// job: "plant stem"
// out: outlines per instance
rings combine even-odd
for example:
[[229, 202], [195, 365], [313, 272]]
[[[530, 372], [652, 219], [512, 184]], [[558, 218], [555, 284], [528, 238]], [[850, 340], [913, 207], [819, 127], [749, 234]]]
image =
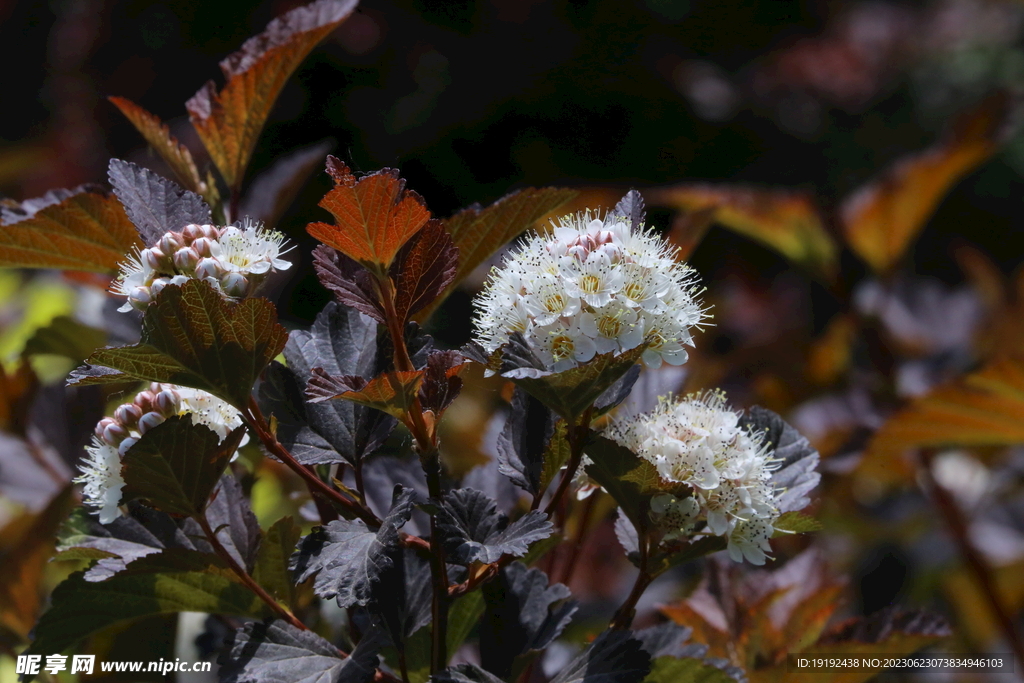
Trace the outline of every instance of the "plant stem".
[[241, 582], [262, 600], [281, 618], [300, 630], [309, 630], [289, 609], [282, 605], [268, 593], [252, 577], [235, 559], [220, 542], [204, 514], [199, 514], [195, 517], [217, 555], [227, 564], [238, 577]]
[[[575, 476], [583, 456], [583, 447], [589, 432], [592, 411], [592, 407], [585, 410], [581, 418], [580, 424], [571, 426], [567, 430], [567, 438], [570, 448], [570, 457], [568, 465], [551, 499], [545, 508], [544, 513], [550, 516], [569, 487]], [[537, 496], [543, 496], [542, 492]]]
[[1020, 665], [1024, 665], [1024, 645], [1018, 633], [1013, 619], [1000, 598], [992, 571], [984, 557], [972, 543], [969, 534], [968, 524], [958, 504], [948, 490], [933, 477], [932, 464], [935, 453], [929, 449], [924, 449], [919, 453], [920, 469], [925, 484], [960, 552], [969, 569], [973, 574], [987, 601], [993, 616], [1001, 629], [1004, 638], [1012, 649]]
[[568, 586], [576, 569], [578, 559], [585, 541], [585, 535], [595, 508], [595, 503], [598, 496], [598, 492], [593, 492], [586, 500], [582, 511], [579, 517], [578, 527], [574, 538], [569, 557], [562, 570], [559, 582]]
[[639, 536], [639, 571], [633, 587], [626, 600], [616, 613], [610, 625], [610, 629], [621, 630], [628, 629], [631, 625], [634, 618], [638, 601], [652, 581], [648, 573], [649, 545], [646, 535], [641, 529]]
[[249, 409], [247, 417], [250, 424], [266, 448], [282, 462], [296, 473], [306, 482], [311, 494], [328, 500], [345, 509], [374, 528], [378, 528], [381, 522], [372, 511], [355, 501], [351, 500], [322, 480], [314, 473], [297, 461], [287, 449], [271, 434], [264, 418], [254, 399], [250, 398]]

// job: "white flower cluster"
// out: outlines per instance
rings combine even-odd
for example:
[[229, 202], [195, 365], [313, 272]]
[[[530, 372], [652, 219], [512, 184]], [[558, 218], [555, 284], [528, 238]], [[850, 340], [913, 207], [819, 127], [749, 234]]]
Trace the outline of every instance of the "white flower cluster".
[[188, 225], [180, 231], [167, 232], [154, 246], [138, 251], [121, 264], [120, 273], [111, 290], [129, 299], [119, 310], [145, 310], [166, 284], [179, 285], [192, 278], [205, 280], [228, 298], [242, 298], [252, 295], [271, 271], [288, 269], [292, 264], [280, 257], [289, 250], [281, 250], [286, 238], [279, 232], [266, 230], [259, 224], [246, 219], [241, 226]]
[[[152, 383], [148, 390], [138, 393], [132, 402], [120, 405], [114, 412], [114, 416], [103, 418], [96, 426], [92, 445], [86, 448], [87, 455], [79, 468], [82, 474], [74, 481], [84, 484], [83, 497], [85, 504], [93, 508], [101, 523], [108, 524], [119, 516], [118, 506], [125, 483], [121, 475], [122, 457], [148, 431], [173, 416], [189, 415], [193, 423], [204, 425], [216, 433], [222, 442], [232, 431], [243, 424], [241, 414], [228, 403], [204, 391], [168, 384]], [[248, 442], [247, 433], [242, 439], [241, 446]]]
[[764, 564], [779, 513], [775, 504], [778, 491], [772, 481], [772, 474], [779, 466], [779, 461], [773, 459], [773, 451], [760, 434], [749, 432], [739, 424], [740, 415], [726, 407], [724, 394], [717, 392], [664, 400], [650, 413], [633, 417], [610, 428], [608, 436], [653, 464], [664, 481], [690, 486], [692, 496], [679, 498], [667, 493], [655, 496], [651, 503], [652, 521], [665, 531], [667, 537], [691, 537], [696, 522], [706, 520], [705, 533], [728, 538], [728, 553], [734, 561], [747, 560], [756, 565]]
[[696, 298], [698, 293], [693, 270], [675, 259], [676, 249], [644, 227], [633, 231], [627, 217], [612, 215], [597, 219], [588, 212], [561, 218], [550, 235], [531, 234], [521, 246], [506, 257], [501, 267], [493, 269], [483, 292], [476, 300], [475, 338], [490, 353], [505, 343], [513, 332], [521, 332], [539, 357], [554, 371], [562, 371], [591, 360], [597, 353], [624, 352], [647, 342], [642, 361], [649, 367], [660, 367], [663, 361], [678, 366], [688, 360], [684, 345], [692, 345], [690, 330], [706, 316]]

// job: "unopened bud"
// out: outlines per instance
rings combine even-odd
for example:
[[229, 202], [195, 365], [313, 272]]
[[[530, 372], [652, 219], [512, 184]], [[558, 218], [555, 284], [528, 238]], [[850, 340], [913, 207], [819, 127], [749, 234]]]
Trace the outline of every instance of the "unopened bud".
[[182, 236], [185, 242], [190, 243], [203, 236], [203, 231], [201, 226], [193, 224], [189, 224], [182, 231]]
[[155, 409], [163, 415], [169, 417], [177, 414], [180, 407], [180, 398], [176, 392], [169, 390], [162, 390], [156, 396], [155, 405]]
[[155, 299], [166, 285], [170, 284], [170, 278], [162, 277], [154, 280], [150, 287], [150, 294], [153, 299]]
[[115, 447], [119, 445], [123, 440], [129, 436], [129, 432], [121, 425], [115, 422], [106, 426], [103, 432], [103, 440], [107, 443]]
[[219, 261], [213, 258], [202, 258], [198, 263], [195, 270], [195, 277], [201, 279], [212, 278], [219, 281], [225, 272]]
[[129, 436], [122, 441], [118, 447], [118, 451], [119, 455], [123, 458], [126, 454], [129, 449], [137, 443], [139, 439]]
[[166, 255], [169, 254], [173, 254], [183, 246], [182, 242], [178, 235], [172, 232], [169, 232], [159, 239], [156, 246]]
[[206, 237], [198, 237], [192, 244], [192, 248], [201, 256], [207, 257], [212, 256], [212, 252], [213, 240]]
[[105, 429], [109, 426], [116, 423], [116, 419], [109, 417], [103, 417], [97, 424], [94, 430], [96, 437], [100, 439], [104, 438]]
[[220, 236], [221, 232], [220, 229], [215, 226], [211, 225], [205, 225], [201, 227], [203, 236], [211, 240], [217, 240]]
[[165, 253], [157, 247], [154, 247], [143, 250], [141, 253], [142, 260], [151, 270], [158, 271], [164, 270], [169, 263]]
[[143, 412], [137, 405], [130, 403], [119, 406], [114, 412], [114, 418], [123, 425], [129, 428], [136, 425]]
[[143, 413], [148, 413], [154, 409], [155, 394], [151, 391], [144, 391], [137, 394], [133, 402], [140, 408]]
[[181, 273], [189, 274], [193, 273], [196, 266], [201, 256], [193, 247], [185, 247], [174, 252], [173, 262], [176, 270]]
[[149, 287], [141, 286], [132, 289], [128, 295], [128, 301], [136, 310], [144, 311], [152, 301], [152, 295]]
[[235, 272], [230, 272], [221, 278], [220, 282], [222, 290], [227, 296], [237, 298], [245, 297], [249, 291], [250, 282], [243, 274]]
[[145, 434], [146, 432], [164, 422], [167, 419], [161, 414], [155, 411], [145, 413], [140, 419], [138, 425], [138, 430], [140, 434]]

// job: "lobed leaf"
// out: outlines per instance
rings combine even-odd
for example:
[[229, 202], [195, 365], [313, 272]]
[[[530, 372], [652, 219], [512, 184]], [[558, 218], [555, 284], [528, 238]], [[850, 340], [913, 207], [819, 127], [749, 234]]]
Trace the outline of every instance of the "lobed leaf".
[[464, 368], [467, 360], [456, 351], [448, 350], [437, 350], [429, 353], [426, 366], [423, 371], [423, 378], [419, 394], [422, 409], [431, 411], [436, 416], [440, 416], [451, 404], [460, 393], [462, 386], [462, 380], [459, 375]]
[[949, 189], [992, 156], [1001, 146], [1014, 108], [1008, 93], [1000, 91], [987, 98], [979, 105], [960, 116], [942, 141], [928, 149], [900, 160], [884, 172], [880, 178], [866, 185], [844, 200], [839, 215], [849, 246], [877, 272], [887, 272], [893, 267], [923, 228]]
[[42, 616], [35, 629], [35, 638], [26, 653], [48, 655], [66, 651], [87, 636], [111, 625], [145, 616], [190, 611], [261, 617], [266, 615], [267, 606], [246, 587], [236, 581], [230, 569], [216, 556], [182, 548], [170, 548], [159, 553], [133, 561], [121, 572], [102, 582], [86, 582], [82, 572], [74, 573], [54, 589], [49, 610]]
[[395, 288], [395, 307], [397, 316], [403, 321], [438, 299], [455, 278], [459, 259], [459, 251], [441, 221], [432, 219], [418, 232], [409, 239], [397, 254], [389, 272]]
[[485, 584], [483, 590], [486, 608], [480, 623], [480, 649], [483, 668], [501, 678], [511, 677], [517, 658], [544, 650], [565, 630], [577, 609], [576, 602], [567, 600], [571, 594], [567, 587], [559, 583], [549, 585], [549, 577], [540, 569], [527, 567], [520, 562], [514, 562], [502, 570], [497, 578]]
[[194, 424], [189, 416], [174, 416], [146, 432], [124, 455], [122, 469], [125, 486], [122, 492], [122, 501], [142, 499], [150, 506], [170, 514], [195, 517], [204, 513], [209, 497], [245, 433], [245, 426], [235, 429], [220, 445], [218, 435], [205, 425]]
[[392, 509], [376, 532], [369, 530], [361, 520], [335, 520], [303, 537], [291, 559], [289, 567], [296, 575], [296, 582], [301, 583], [315, 574], [314, 592], [322, 598], [337, 598], [339, 606], [366, 605], [373, 598], [372, 587], [392, 564], [391, 551], [398, 546], [399, 538], [398, 530], [406, 523], [411, 515], [414, 502], [413, 492], [396, 485]]
[[320, 281], [324, 287], [333, 293], [338, 303], [353, 308], [370, 317], [380, 324], [386, 324], [386, 317], [380, 298], [377, 285], [371, 273], [346, 255], [326, 245], [320, 244], [313, 250], [314, 268]]
[[653, 660], [650, 674], [644, 679], [644, 683], [733, 683], [736, 679], [721, 669], [696, 658], [686, 658], [658, 657]]
[[297, 682], [336, 683], [369, 683], [374, 677], [378, 663], [378, 654], [382, 641], [371, 633], [365, 635], [349, 655], [345, 656], [330, 642], [310, 630], [301, 630], [281, 620], [274, 619], [262, 622], [252, 622], [237, 631], [229, 651], [223, 654], [218, 661], [221, 667], [219, 680], [223, 683], [293, 683]]
[[146, 311], [143, 318], [141, 343], [133, 346], [103, 349], [89, 356], [87, 363], [114, 369], [118, 373], [85, 371], [72, 375], [71, 384], [93, 384], [136, 379], [177, 384], [207, 391], [227, 401], [241, 410], [246, 410], [253, 384], [273, 357], [282, 351], [287, 340], [287, 332], [278, 324], [275, 307], [267, 299], [247, 299], [235, 305], [226, 301], [205, 281], [191, 279], [181, 286], [167, 285]]
[[805, 193], [776, 189], [721, 185], [682, 184], [648, 192], [648, 196], [653, 204], [694, 212], [713, 211], [715, 221], [732, 230], [773, 248], [791, 260], [821, 275], [830, 276], [837, 268], [838, 249], [826, 230], [819, 210], [812, 199]]
[[[526, 188], [505, 196], [484, 209], [476, 205], [464, 209], [443, 222], [458, 251], [458, 265], [450, 284], [454, 285], [460, 282], [476, 268], [506, 244], [530, 228], [545, 215], [556, 209], [577, 195], [577, 191], [561, 188]], [[444, 300], [452, 289], [448, 289], [431, 302], [420, 312], [418, 319], [422, 321], [428, 319]]]
[[275, 415], [278, 425], [277, 437], [303, 465], [345, 462], [355, 466], [381, 446], [395, 426], [394, 417], [350, 401], [307, 402], [303, 393], [315, 367], [333, 375], [375, 376], [381, 369], [381, 355], [377, 349], [377, 325], [356, 310], [330, 302], [317, 317], [310, 330], [293, 330], [283, 351], [288, 367], [272, 362], [260, 387], [260, 397], [265, 413]]
[[405, 243], [428, 223], [430, 215], [420, 195], [405, 189], [404, 183], [394, 169], [385, 169], [357, 179], [343, 163], [329, 155], [326, 166], [336, 185], [320, 202], [320, 206], [328, 210], [335, 218], [335, 226], [320, 222], [309, 224], [306, 229], [313, 237], [344, 254], [374, 272], [384, 275]]
[[221, 61], [220, 66], [227, 82], [219, 92], [212, 81], [206, 83], [186, 104], [192, 124], [228, 186], [236, 191], [240, 187], [257, 139], [281, 90], [293, 72], [315, 46], [343, 22], [357, 6], [357, 0], [318, 0], [310, 4], [296, 8], [270, 22], [264, 32], [247, 40], [239, 50]]
[[375, 615], [379, 615], [392, 643], [400, 653], [405, 651], [408, 638], [430, 623], [432, 600], [430, 563], [409, 548], [397, 548], [392, 552], [391, 565], [380, 574], [378, 583], [374, 586], [371, 610]]
[[603, 487], [615, 500], [636, 529], [643, 529], [647, 527], [646, 518], [650, 497], [662, 491], [661, 479], [654, 465], [635, 454], [627, 448], [603, 436], [597, 436], [585, 445], [584, 451], [592, 462], [586, 466], [586, 473]]
[[1006, 357], [994, 361], [979, 371], [954, 382], [941, 386], [918, 398], [889, 418], [874, 435], [859, 466], [861, 472], [868, 472], [881, 479], [912, 477], [915, 468], [902, 460], [901, 456], [909, 449], [954, 446], [980, 446], [1024, 444], [1024, 358]]
[[600, 635], [561, 671], [550, 683], [641, 683], [651, 670], [651, 658], [642, 648], [641, 643], [627, 632], [617, 631], [605, 631]]
[[[218, 540], [240, 565], [252, 572], [262, 540], [262, 530], [239, 480], [228, 470], [220, 479], [219, 484], [205, 510], [206, 518], [211, 528], [217, 532]], [[289, 555], [294, 545], [293, 541], [287, 550]]]
[[129, 251], [141, 245], [135, 228], [116, 198], [83, 188], [70, 191], [65, 190], [40, 199], [23, 203], [24, 211], [4, 211], [0, 226], [0, 267], [48, 268], [116, 274], [121, 261]]
[[445, 546], [448, 561], [457, 564], [469, 565], [475, 562], [486, 563], [496, 562], [502, 555], [524, 556], [532, 543], [550, 537], [554, 527], [544, 514], [534, 509], [510, 524], [506, 515], [498, 510], [496, 501], [480, 491], [465, 488], [451, 491], [446, 494], [436, 518], [437, 528]]
[[[539, 495], [546, 487], [544, 483], [544, 472], [548, 470], [548, 460], [557, 459], [548, 457], [548, 450], [554, 443], [555, 417], [552, 411], [518, 385], [514, 390], [509, 412], [497, 442], [497, 452], [498, 470], [518, 486], [535, 496]], [[557, 469], [563, 464], [559, 462]]]
[[762, 434], [765, 443], [771, 445], [774, 451], [773, 457], [781, 461], [778, 469], [772, 474], [772, 482], [780, 492], [775, 505], [780, 512], [786, 513], [803, 509], [811, 502], [808, 495], [819, 483], [821, 476], [817, 469], [820, 459], [819, 455], [806, 438], [774, 412], [759, 406], [752, 406], [741, 419], [740, 424], [749, 432]]
[[180, 230], [189, 224], [205, 225], [212, 222], [211, 209], [200, 196], [153, 172], [136, 164], [118, 159], [111, 159], [108, 168], [108, 178], [118, 199], [146, 245], [153, 245], [167, 232]]
[[336, 399], [343, 399], [384, 412], [398, 419], [402, 419], [412, 410], [425, 374], [421, 371], [399, 372], [387, 372], [369, 380], [359, 376], [330, 376], [321, 368], [314, 368], [306, 392], [309, 402], [316, 403]]

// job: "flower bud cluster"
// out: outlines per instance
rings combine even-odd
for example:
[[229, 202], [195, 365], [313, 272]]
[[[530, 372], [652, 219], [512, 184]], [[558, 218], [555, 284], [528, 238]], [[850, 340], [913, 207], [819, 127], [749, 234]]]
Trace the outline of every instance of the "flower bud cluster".
[[779, 492], [772, 480], [772, 473], [780, 467], [762, 434], [750, 432], [740, 424], [740, 414], [727, 408], [723, 394], [715, 392], [676, 399], [663, 399], [654, 411], [611, 426], [608, 436], [655, 466], [663, 481], [670, 485], [686, 484], [692, 493], [681, 497], [668, 493], [656, 495], [651, 502], [651, 519], [669, 538], [691, 537], [698, 522], [705, 521], [704, 533], [728, 538], [728, 553], [736, 562], [745, 559], [756, 565], [763, 564], [770, 549], [768, 542], [779, 514], [775, 502]]
[[179, 285], [192, 278], [206, 280], [227, 298], [244, 298], [252, 295], [271, 271], [288, 269], [292, 263], [280, 258], [285, 238], [280, 232], [264, 230], [259, 224], [247, 220], [240, 226], [187, 225], [180, 231], [169, 231], [153, 245], [130, 256], [121, 266], [120, 274], [112, 289], [116, 293], [128, 298], [119, 311], [145, 310], [167, 284]]
[[[172, 417], [188, 415], [194, 424], [202, 424], [216, 433], [222, 442], [231, 431], [243, 424], [240, 413], [228, 403], [204, 391], [169, 384], [151, 383], [148, 389], [138, 393], [132, 402], [117, 406], [112, 417], [105, 417], [96, 424], [92, 445], [86, 448], [87, 455], [80, 467], [81, 474], [75, 481], [84, 484], [83, 499], [88, 506], [93, 507], [101, 522], [105, 524], [117, 518], [121, 491], [125, 483], [121, 475], [121, 462], [128, 450], [139, 441], [146, 432]], [[248, 442], [247, 434], [240, 445]]]
[[642, 361], [649, 367], [660, 367], [663, 362], [679, 366], [687, 360], [686, 345], [692, 345], [690, 329], [706, 317], [698, 301], [694, 270], [676, 260], [676, 250], [646, 228], [632, 229], [628, 218], [612, 214], [598, 219], [588, 212], [563, 217], [548, 235], [533, 234], [505, 258], [500, 268], [493, 269], [482, 294], [476, 299], [475, 338], [489, 353], [502, 346], [513, 332], [521, 332], [539, 357], [554, 371], [562, 371], [591, 360], [597, 353], [624, 352], [647, 342]]

